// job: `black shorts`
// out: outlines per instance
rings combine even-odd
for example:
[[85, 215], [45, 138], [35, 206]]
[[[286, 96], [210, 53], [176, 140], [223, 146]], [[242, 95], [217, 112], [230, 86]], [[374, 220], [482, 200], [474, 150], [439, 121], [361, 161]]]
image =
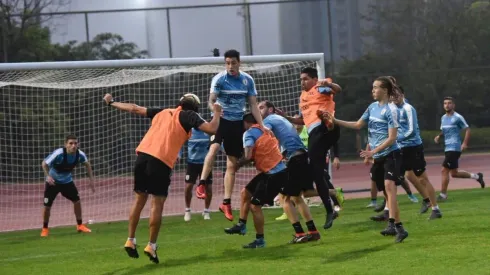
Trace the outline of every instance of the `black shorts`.
[[308, 157], [306, 151], [302, 154], [291, 157], [287, 163], [287, 165], [289, 176], [289, 180], [284, 183], [284, 188], [281, 193], [291, 196], [299, 196], [303, 190], [309, 190], [313, 189], [313, 179], [310, 172], [309, 173], [310, 167]]
[[244, 126], [242, 120], [238, 121], [231, 121], [221, 118], [220, 121], [219, 127], [215, 135], [211, 136], [210, 139], [211, 144], [216, 143], [222, 143], [227, 156], [232, 156], [238, 158], [242, 157], [243, 149], [243, 140]]
[[282, 171], [271, 175], [270, 174], [260, 173], [255, 176], [247, 185], [245, 188], [252, 194], [251, 204], [256, 205], [274, 205], [274, 199], [281, 190], [286, 182], [287, 182], [289, 177], [287, 169]]
[[450, 170], [459, 168], [459, 159], [461, 155], [461, 152], [457, 151], [446, 151], [445, 154], [445, 158], [442, 164], [442, 166]]
[[[200, 178], [202, 172], [203, 166], [203, 164], [188, 163], [187, 166], [186, 174], [185, 178], [185, 182], [191, 184], [195, 184], [197, 179]], [[206, 180], [206, 184], [212, 184], [213, 180], [212, 170]]]
[[384, 180], [390, 180], [395, 182], [397, 186], [401, 184], [400, 177], [400, 173], [402, 166], [402, 157], [401, 150], [396, 150], [391, 152], [387, 155], [379, 158], [374, 159], [374, 163], [371, 169], [371, 179], [376, 182], [378, 190], [384, 190]]
[[143, 153], [139, 152], [135, 163], [134, 172], [134, 192], [140, 192], [150, 194], [157, 196], [168, 196], [168, 189], [171, 182], [172, 169], [160, 160], [150, 155]]
[[61, 184], [50, 185], [47, 183], [45, 184], [44, 197], [44, 206], [49, 207], [51, 207], [59, 192], [60, 193], [61, 193], [63, 197], [75, 203], [79, 201], [80, 199], [78, 191], [74, 183], [70, 182], [71, 183]]
[[404, 176], [405, 171], [413, 171], [417, 177], [421, 175], [425, 172], [426, 168], [426, 163], [424, 155], [424, 148], [422, 144], [421, 145], [402, 148], [402, 168], [399, 176]]
[[324, 169], [326, 161], [327, 154], [329, 149], [339, 140], [340, 134], [340, 129], [337, 125], [333, 130], [329, 131], [326, 126], [322, 123], [311, 131], [308, 138], [308, 155], [311, 163], [319, 169]]

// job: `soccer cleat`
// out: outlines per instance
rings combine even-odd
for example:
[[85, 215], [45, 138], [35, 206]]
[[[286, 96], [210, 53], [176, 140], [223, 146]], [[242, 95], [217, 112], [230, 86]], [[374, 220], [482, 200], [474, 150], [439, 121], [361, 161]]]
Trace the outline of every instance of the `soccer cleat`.
[[379, 222], [383, 221], [387, 221], [389, 218], [389, 212], [388, 210], [384, 210], [382, 214], [375, 216], [370, 217], [371, 220], [374, 221], [379, 221]]
[[399, 243], [403, 242], [403, 240], [407, 238], [409, 234], [408, 233], [403, 227], [395, 229], [397, 230], [396, 235], [395, 243]]
[[124, 246], [125, 250], [127, 253], [129, 257], [134, 258], [139, 258], [139, 255], [136, 249], [136, 245], [132, 242], [133, 241], [127, 240]]
[[247, 249], [252, 248], [261, 248], [265, 247], [265, 240], [262, 238], [258, 239], [256, 239], [252, 242], [246, 245], [243, 245], [243, 248]]
[[383, 211], [386, 205], [386, 201], [384, 199], [383, 203], [382, 203], [376, 207], [375, 207], [374, 211], [376, 212], [380, 212]]
[[293, 239], [292, 240], [287, 243], [289, 244], [293, 244], [304, 243], [308, 242], [308, 235], [304, 234], [302, 235], [293, 235]]
[[246, 224], [238, 223], [233, 226], [234, 227], [229, 228], [225, 228], [224, 231], [225, 233], [230, 234], [234, 234], [245, 235], [247, 231]]
[[316, 241], [320, 240], [321, 237], [319, 232], [317, 231], [313, 231], [315, 232], [308, 232], [307, 237], [308, 242], [312, 241]]
[[423, 201], [420, 209], [420, 214], [424, 214], [425, 213], [429, 210], [430, 205], [430, 201], [429, 203]]
[[287, 220], [288, 218], [286, 213], [283, 213], [282, 215], [274, 219], [279, 221], [283, 220]]
[[184, 221], [188, 222], [189, 221], [191, 220], [191, 214], [190, 209], [188, 212], [186, 209], [184, 216]]
[[206, 188], [204, 184], [199, 184], [196, 188], [195, 193], [197, 198], [200, 199], [206, 199], [207, 195], [206, 192]]
[[476, 174], [478, 175], [478, 177], [477, 181], [480, 183], [481, 187], [481, 188], [485, 188], [485, 183], [483, 179], [483, 174], [481, 173]]
[[334, 211], [333, 214], [333, 220], [337, 219], [339, 216], [339, 211]]
[[91, 232], [91, 230], [83, 224], [79, 225], [77, 225], [77, 230], [78, 232], [89, 233]]
[[208, 212], [203, 212], [202, 215], [204, 220], [210, 220], [211, 218], [210, 217], [210, 213]]
[[441, 213], [440, 209], [435, 209], [433, 210], [432, 210], [431, 214], [428, 219], [430, 220], [439, 219], [437, 218], [442, 218], [442, 211]]
[[42, 228], [42, 230], [40, 236], [43, 237], [48, 237], [49, 235], [49, 229], [47, 228]]
[[382, 235], [385, 236], [393, 236], [397, 235], [397, 232], [395, 228], [394, 224], [389, 223], [387, 227], [379, 233]]
[[224, 213], [226, 219], [230, 220], [228, 221], [233, 221], [233, 216], [231, 208], [231, 204], [224, 204], [222, 203], [219, 208], [219, 210], [223, 213]]
[[335, 216], [334, 212], [330, 213], [327, 213], [326, 218], [326, 219], [325, 223], [323, 227], [324, 229], [328, 229], [332, 227], [333, 226], [333, 222], [335, 218]]
[[339, 187], [337, 187], [336, 189], [335, 187], [336, 193], [335, 195], [340, 205], [340, 207], [343, 207], [345, 200], [344, 196], [343, 189]]
[[447, 196], [445, 197], [440, 194], [439, 194], [437, 198], [437, 202], [443, 202], [447, 200]]
[[376, 208], [377, 204], [376, 202], [372, 201], [365, 207], [368, 208]]
[[408, 195], [409, 200], [413, 202], [414, 203], [418, 203], [418, 198], [413, 194], [409, 194], [411, 195]]
[[159, 260], [156, 251], [158, 249], [153, 250], [153, 249], [149, 244], [145, 247], [144, 251], [145, 255], [147, 255], [151, 261], [157, 264], [159, 263]]

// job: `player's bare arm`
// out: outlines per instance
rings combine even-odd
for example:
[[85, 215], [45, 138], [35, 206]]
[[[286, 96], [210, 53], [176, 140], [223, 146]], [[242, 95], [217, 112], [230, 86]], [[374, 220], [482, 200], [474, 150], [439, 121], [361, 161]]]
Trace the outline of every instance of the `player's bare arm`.
[[257, 100], [256, 96], [248, 96], [248, 100], [251, 112], [257, 122], [262, 128], [266, 128], [263, 123], [263, 120], [258, 107]]
[[90, 179], [90, 187], [93, 193], [95, 193], [94, 183], [94, 179], [93, 170], [90, 162], [87, 159], [87, 161], [82, 164], [86, 167], [87, 175], [88, 175]]
[[340, 86], [340, 85], [337, 84], [332, 82], [332, 79], [328, 78], [320, 80], [318, 80], [317, 85], [318, 86], [323, 87], [327, 87], [331, 88], [334, 93], [335, 94], [340, 93], [342, 90]]
[[439, 135], [438, 135], [434, 138], [434, 142], [437, 144], [439, 144], [440, 138], [443, 136], [443, 132], [441, 131]]
[[212, 112], [213, 110], [215, 102], [216, 104], [217, 98], [217, 94], [212, 92], [211, 92], [209, 96], [208, 107]]
[[131, 113], [146, 117], [147, 115], [147, 109], [146, 107], [142, 107], [132, 103], [127, 103], [115, 102], [111, 94], [106, 94], [103, 99], [107, 105], [115, 108], [122, 111]]
[[[336, 119], [330, 114], [326, 113], [325, 115], [328, 117], [325, 117], [333, 122], [333, 123], [338, 125], [342, 127], [358, 130], [366, 126], [366, 122], [362, 119], [360, 119], [357, 121], [345, 121], [337, 119]], [[395, 137], [396, 139], [396, 134]]]
[[47, 182], [49, 183], [47, 184], [54, 185], [54, 183], [55, 183], [53, 178], [49, 175], [49, 167], [47, 163], [43, 160], [41, 165]]
[[214, 103], [213, 105], [213, 109], [212, 109], [214, 113], [212, 120], [210, 122], [206, 122], [202, 123], [199, 127], [199, 130], [211, 135], [214, 135], [218, 129], [221, 115], [222, 113], [222, 106], [218, 103]]
[[465, 136], [463, 142], [461, 146], [461, 150], [464, 151], [466, 149], [467, 149], [469, 141], [471, 135], [471, 131], [469, 127], [468, 126], [465, 130]]
[[244, 153], [242, 157], [243, 158], [240, 158], [237, 165], [238, 167], [238, 169], [247, 164], [251, 162], [252, 162], [252, 157], [253, 147], [245, 147], [244, 149]]
[[286, 113], [280, 109], [278, 108], [276, 108], [275, 113], [285, 118], [290, 122], [293, 124], [300, 125], [305, 125], [304, 122], [303, 118], [301, 116], [297, 117], [290, 116], [286, 115]]
[[388, 137], [382, 144], [371, 151], [361, 151], [360, 156], [366, 158], [372, 158], [373, 155], [387, 148], [396, 142], [397, 136], [397, 128], [389, 128], [388, 131]]

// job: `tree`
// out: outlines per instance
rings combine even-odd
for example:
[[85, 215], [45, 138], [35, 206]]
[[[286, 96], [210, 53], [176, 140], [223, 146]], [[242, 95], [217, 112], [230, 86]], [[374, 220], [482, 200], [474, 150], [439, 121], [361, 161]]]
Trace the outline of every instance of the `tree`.
[[77, 44], [77, 41], [71, 41], [64, 45], [56, 44], [54, 46], [53, 60], [58, 61], [83, 60], [101, 60], [142, 58], [149, 56], [146, 50], [139, 50], [137, 45], [134, 43], [124, 41], [121, 35], [112, 33], [101, 33], [94, 37], [93, 41]]

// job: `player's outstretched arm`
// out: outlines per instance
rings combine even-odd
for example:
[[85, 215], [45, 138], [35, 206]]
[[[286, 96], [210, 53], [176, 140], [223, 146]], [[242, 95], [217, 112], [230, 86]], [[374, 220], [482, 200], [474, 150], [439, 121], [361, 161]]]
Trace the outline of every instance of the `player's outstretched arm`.
[[253, 116], [257, 122], [257, 124], [264, 128], [265, 128], [264, 123], [263, 125], [263, 120], [258, 107], [257, 100], [256, 96], [248, 96], [248, 100], [250, 108], [250, 110]]
[[214, 135], [218, 129], [221, 115], [222, 113], [222, 106], [218, 103], [214, 103], [213, 106], [213, 110], [214, 114], [212, 119], [210, 122], [206, 122], [202, 123], [199, 127], [199, 130], [211, 135]]
[[94, 191], [95, 193], [94, 183], [94, 179], [93, 170], [91, 165], [89, 161], [87, 159], [87, 161], [82, 164], [86, 167], [87, 175], [88, 175], [90, 179], [90, 187], [93, 193]]
[[362, 119], [357, 120], [359, 121], [345, 121], [336, 119], [332, 117], [332, 122], [342, 127], [359, 130], [359, 129], [363, 128], [366, 124], [366, 122]]
[[127, 103], [115, 102], [111, 94], [106, 94], [103, 99], [104, 101], [107, 105], [122, 111], [131, 113], [146, 117], [147, 115], [147, 109], [146, 107], [142, 107], [132, 103]]
[[297, 117], [294, 117], [286, 115], [286, 113], [279, 108], [276, 108], [275, 113], [285, 118], [290, 122], [293, 124], [300, 125], [304, 125], [304, 121], [302, 117], [301, 116]]
[[334, 93], [335, 94], [340, 93], [342, 90], [339, 84], [333, 83], [331, 78], [327, 78], [325, 79], [318, 80], [317, 85], [317, 86], [322, 87], [327, 87], [331, 88], [331, 89]]

